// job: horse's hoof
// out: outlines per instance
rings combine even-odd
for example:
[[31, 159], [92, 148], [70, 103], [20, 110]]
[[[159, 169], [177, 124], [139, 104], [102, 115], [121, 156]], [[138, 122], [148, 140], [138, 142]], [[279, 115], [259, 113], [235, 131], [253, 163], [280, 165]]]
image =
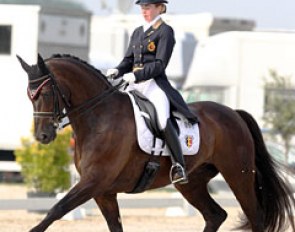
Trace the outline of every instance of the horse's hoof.
[[37, 227], [32, 228], [29, 232], [43, 232], [46, 231]]

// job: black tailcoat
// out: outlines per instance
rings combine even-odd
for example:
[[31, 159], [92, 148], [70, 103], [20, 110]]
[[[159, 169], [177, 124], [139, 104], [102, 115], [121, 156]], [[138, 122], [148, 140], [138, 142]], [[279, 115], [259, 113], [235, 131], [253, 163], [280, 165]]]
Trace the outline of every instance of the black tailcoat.
[[176, 110], [183, 114], [186, 117], [193, 123], [197, 123], [197, 118], [188, 108], [180, 93], [172, 87], [166, 75], [165, 70], [170, 60], [175, 43], [174, 31], [171, 26], [168, 25], [160, 19], [154, 25], [144, 32], [142, 26], [135, 29], [131, 37], [127, 51], [121, 63], [116, 67], [119, 71], [118, 77], [126, 73], [133, 71], [136, 78], [135, 84], [136, 83], [154, 78], [157, 84], [166, 94], [170, 102], [172, 111]]

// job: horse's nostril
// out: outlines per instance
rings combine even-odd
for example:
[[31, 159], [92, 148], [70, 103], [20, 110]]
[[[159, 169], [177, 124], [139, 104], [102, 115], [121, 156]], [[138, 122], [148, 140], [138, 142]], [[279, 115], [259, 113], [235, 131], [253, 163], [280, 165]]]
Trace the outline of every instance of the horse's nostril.
[[55, 136], [54, 131], [52, 132], [45, 131], [41, 132], [40, 131], [37, 135], [36, 133], [36, 140], [42, 143], [43, 144], [47, 144], [54, 140]]
[[38, 136], [40, 142], [41, 141], [45, 141], [47, 138], [48, 137], [46, 133], [42, 133]]

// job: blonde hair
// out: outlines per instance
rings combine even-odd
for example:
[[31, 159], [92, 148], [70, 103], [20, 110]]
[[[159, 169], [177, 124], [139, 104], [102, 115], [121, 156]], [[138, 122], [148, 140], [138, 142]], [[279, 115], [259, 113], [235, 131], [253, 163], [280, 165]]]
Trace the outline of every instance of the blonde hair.
[[161, 8], [160, 14], [162, 14], [166, 13], [167, 9], [166, 5], [163, 3], [156, 3], [157, 8], [158, 7], [161, 6], [162, 10]]

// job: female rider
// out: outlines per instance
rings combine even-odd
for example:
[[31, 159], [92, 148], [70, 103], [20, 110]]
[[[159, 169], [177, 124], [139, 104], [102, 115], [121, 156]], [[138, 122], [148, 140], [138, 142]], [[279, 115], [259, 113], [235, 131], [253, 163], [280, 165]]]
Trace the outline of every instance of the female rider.
[[177, 111], [184, 115], [192, 124], [197, 123], [197, 118], [188, 108], [178, 91], [172, 87], [167, 78], [165, 71], [171, 57], [175, 42], [174, 32], [171, 26], [167, 25], [161, 18], [161, 14], [166, 12], [167, 0], [138, 0], [136, 4], [140, 5], [142, 15], [145, 21], [144, 25], [135, 29], [131, 37], [127, 51], [122, 61], [116, 68], [107, 70], [107, 76], [115, 76], [115, 78], [122, 77], [129, 85], [126, 91], [137, 90], [147, 97], [155, 106], [158, 116], [160, 129], [162, 129], [165, 141], [170, 151], [172, 160], [172, 165], [170, 174], [172, 183], [179, 183], [183, 184], [188, 182], [182, 151], [176, 130], [171, 122], [170, 115], [172, 111]]

